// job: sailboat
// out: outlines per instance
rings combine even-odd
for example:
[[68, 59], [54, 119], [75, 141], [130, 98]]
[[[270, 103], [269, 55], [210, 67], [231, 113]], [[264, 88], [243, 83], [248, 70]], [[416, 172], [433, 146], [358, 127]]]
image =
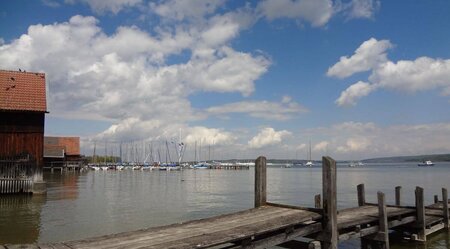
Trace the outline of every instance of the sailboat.
[[305, 164], [306, 167], [310, 167], [314, 166], [314, 163], [312, 162], [311, 155], [311, 141], [309, 141], [309, 149], [308, 160]]

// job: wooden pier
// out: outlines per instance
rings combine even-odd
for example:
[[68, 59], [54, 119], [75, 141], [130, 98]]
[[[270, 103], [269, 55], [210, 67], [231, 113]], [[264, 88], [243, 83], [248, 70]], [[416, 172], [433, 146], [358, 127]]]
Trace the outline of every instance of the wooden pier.
[[65, 172], [71, 172], [80, 171], [83, 167], [83, 162], [79, 161], [67, 161], [63, 162], [52, 162], [46, 165], [44, 165], [43, 169], [45, 170], [49, 170], [53, 173], [56, 169], [56, 171]]
[[319, 248], [330, 249], [338, 248], [338, 242], [351, 239], [361, 239], [361, 248], [389, 248], [389, 233], [394, 231], [402, 234], [413, 243], [422, 243], [426, 241], [427, 235], [445, 229], [449, 230], [449, 203], [447, 190], [443, 188], [441, 198], [435, 196], [435, 203], [428, 205], [424, 204], [424, 193], [422, 188], [417, 187], [415, 192], [416, 206], [401, 206], [401, 187], [396, 187], [395, 192], [396, 200], [394, 205], [386, 205], [385, 193], [377, 192], [378, 203], [368, 203], [365, 199], [365, 192], [363, 183], [357, 186], [358, 206], [337, 211], [336, 184], [336, 162], [329, 157], [324, 157], [322, 166], [323, 178], [322, 195], [315, 196], [315, 207], [302, 207], [271, 203], [267, 201], [266, 161], [265, 157], [259, 157], [255, 162], [255, 208], [235, 213], [181, 223], [104, 236], [81, 240], [39, 245], [5, 245], [4, 248], [80, 248], [224, 248], [265, 248], [277, 245], [282, 247], [315, 249]]

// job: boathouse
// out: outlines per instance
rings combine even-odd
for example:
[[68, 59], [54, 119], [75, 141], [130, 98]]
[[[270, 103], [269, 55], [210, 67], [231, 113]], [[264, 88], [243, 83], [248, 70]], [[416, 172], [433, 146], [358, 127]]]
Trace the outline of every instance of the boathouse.
[[44, 136], [44, 168], [67, 167], [79, 167], [82, 163], [82, 158], [80, 154], [80, 137], [62, 137]]
[[47, 112], [45, 74], [32, 72], [0, 70], [0, 193], [32, 192], [37, 193], [45, 192], [45, 184], [42, 177], [44, 129], [45, 115]]

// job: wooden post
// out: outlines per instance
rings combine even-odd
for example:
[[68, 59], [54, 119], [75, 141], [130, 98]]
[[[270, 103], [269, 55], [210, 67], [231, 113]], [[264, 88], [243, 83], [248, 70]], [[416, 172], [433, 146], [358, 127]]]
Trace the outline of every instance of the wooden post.
[[444, 225], [446, 229], [449, 229], [449, 212], [448, 197], [448, 193], [446, 188], [442, 188], [443, 207], [443, 209]]
[[377, 195], [378, 199], [379, 219], [379, 234], [381, 234], [383, 239], [382, 238], [381, 244], [382, 242], [381, 248], [388, 249], [389, 249], [389, 234], [388, 225], [387, 214], [386, 209], [385, 194], [381, 192], [378, 192]]
[[396, 186], [395, 189], [395, 205], [400, 206], [401, 204], [401, 186]]
[[365, 189], [364, 184], [360, 184], [358, 185], [357, 186], [358, 202], [358, 206], [364, 206], [366, 202], [365, 199]]
[[323, 249], [337, 249], [338, 240], [337, 217], [336, 177], [336, 162], [332, 158], [327, 156], [328, 157], [322, 157], [322, 167], [323, 201], [323, 221], [322, 225], [324, 234]]
[[319, 194], [315, 195], [314, 199], [315, 201], [315, 208], [320, 208], [322, 207], [321, 202], [321, 196], [322, 195]]
[[266, 193], [267, 195], [266, 188], [267, 190], [266, 179], [266, 158], [262, 156], [261, 156], [256, 159], [255, 164], [255, 207], [259, 207], [265, 205], [267, 200]]
[[417, 236], [417, 240], [424, 242], [426, 241], [425, 220], [425, 213], [424, 196], [424, 192], [423, 188], [419, 187], [416, 187], [415, 194], [416, 214], [416, 223], [417, 227], [419, 230]]

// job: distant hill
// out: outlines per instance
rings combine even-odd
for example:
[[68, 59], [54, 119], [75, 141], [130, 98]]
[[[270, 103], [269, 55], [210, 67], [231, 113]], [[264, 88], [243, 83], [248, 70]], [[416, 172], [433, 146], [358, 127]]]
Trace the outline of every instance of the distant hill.
[[436, 154], [432, 155], [427, 155], [407, 156], [389, 157], [375, 158], [361, 160], [364, 162], [367, 163], [387, 163], [408, 162], [419, 162], [427, 160], [432, 160], [430, 161], [437, 162], [450, 161], [450, 154]]

